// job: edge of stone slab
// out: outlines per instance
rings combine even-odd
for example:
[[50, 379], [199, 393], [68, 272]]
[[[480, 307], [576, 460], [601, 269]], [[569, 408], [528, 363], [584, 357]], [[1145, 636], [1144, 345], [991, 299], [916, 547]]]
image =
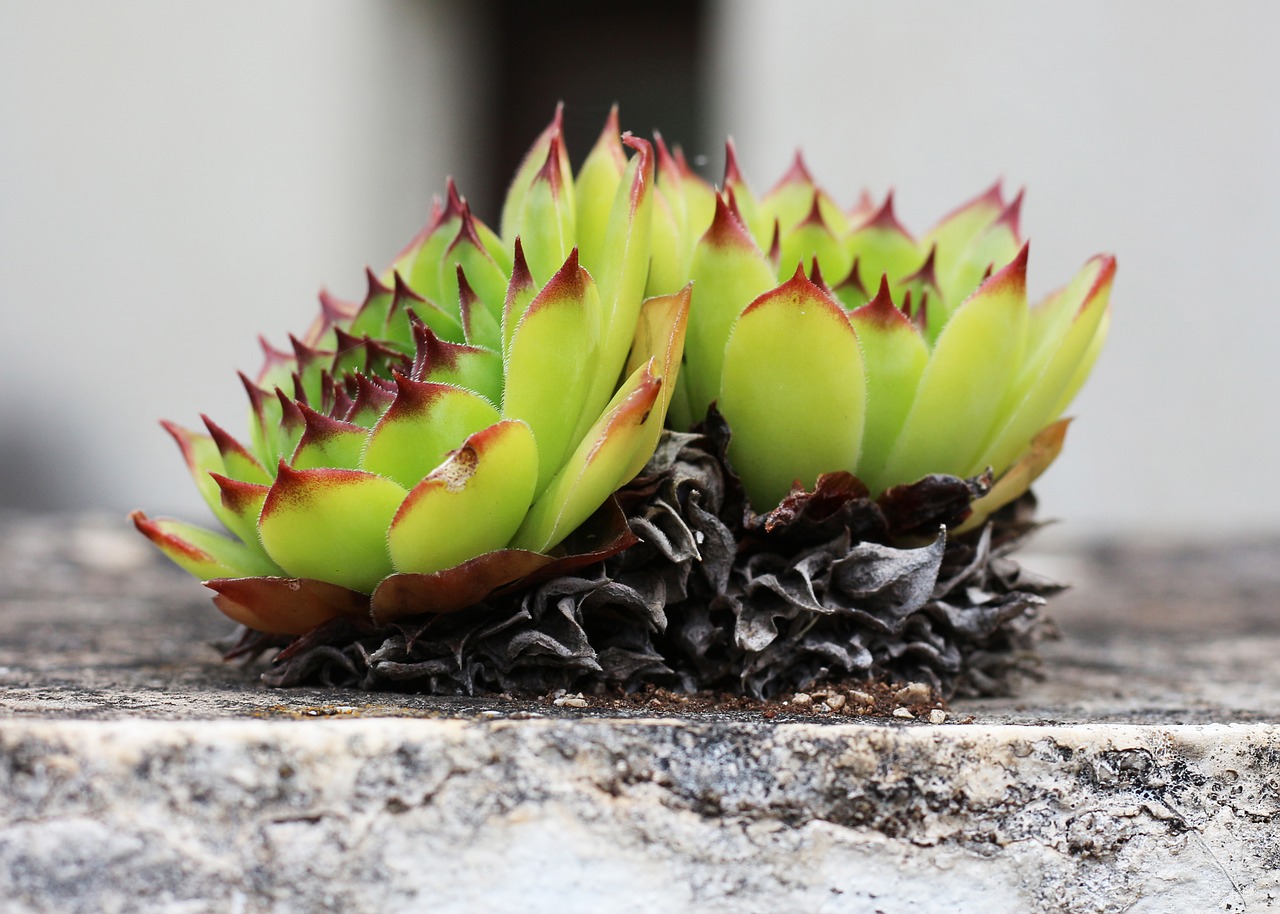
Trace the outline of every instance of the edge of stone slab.
[[146, 902], [148, 910], [343, 910], [356, 914], [424, 904], [445, 912], [504, 907], [547, 914], [597, 910], [600, 898], [615, 899], [615, 911], [917, 911], [1124, 911], [1141, 899], [1166, 898], [1174, 910], [1222, 910], [1222, 903], [1269, 906], [1280, 870], [1280, 726], [1272, 724], [1145, 725], [965, 725], [757, 723], [668, 719], [491, 720], [378, 718], [304, 721], [0, 721], [0, 893], [21, 911], [101, 911]]

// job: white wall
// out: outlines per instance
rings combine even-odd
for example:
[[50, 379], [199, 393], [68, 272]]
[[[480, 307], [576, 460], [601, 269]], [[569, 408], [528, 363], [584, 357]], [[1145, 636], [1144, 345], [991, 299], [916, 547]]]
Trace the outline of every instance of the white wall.
[[[425, 219], [430, 199], [451, 167], [465, 188], [475, 157], [474, 93], [485, 90], [484, 69], [462, 4], [257, 0], [179, 3], [158, 0], [64, 3], [0, 2], [0, 293], [5, 345], [0, 367], [0, 441], [11, 465], [1, 468], [6, 485], [23, 490], [52, 477], [61, 505], [197, 514], [198, 501], [173, 444], [155, 423], [160, 416], [198, 427], [201, 410], [235, 430], [244, 426], [245, 399], [233, 369], [257, 370], [257, 332], [283, 345], [286, 332], [306, 329], [321, 284], [350, 297], [362, 293], [364, 263], [383, 266]], [[16, 459], [21, 450], [38, 452], [34, 463]]]
[[900, 214], [908, 226], [922, 231], [941, 213], [1003, 175], [1009, 188], [1028, 187], [1023, 226], [1032, 241], [1032, 293], [1056, 288], [1093, 252], [1114, 251], [1119, 262], [1111, 343], [1077, 405], [1067, 450], [1038, 487], [1046, 513], [1064, 518], [1073, 532], [1136, 529], [1188, 537], [1228, 530], [1280, 527], [1280, 488], [1273, 483], [1280, 446], [1277, 269], [1280, 235], [1280, 5], [1272, 3], [1114, 2], [1028, 3], [1023, 0], [969, 0], [963, 3], [721, 0], [713, 33], [711, 100], [719, 110], [708, 135], [733, 134], [749, 181], [766, 190], [801, 144], [813, 171], [841, 200], [851, 201], [864, 184], [877, 193], [896, 186]]

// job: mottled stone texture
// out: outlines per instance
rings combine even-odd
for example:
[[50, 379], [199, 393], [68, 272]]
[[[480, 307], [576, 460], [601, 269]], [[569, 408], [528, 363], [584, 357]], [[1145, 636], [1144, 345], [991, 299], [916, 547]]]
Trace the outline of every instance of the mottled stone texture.
[[10, 800], [0, 815], [0, 905], [5, 911], [391, 911], [699, 912], [1210, 911], [1265, 910], [1279, 891], [1280, 731], [1274, 727], [884, 727], [633, 721], [347, 721], [6, 723], [0, 730], [0, 790]]
[[1280, 906], [1280, 565], [1275, 542], [1189, 547], [1126, 545], [1039, 556], [1033, 565], [1079, 586], [1052, 605], [1064, 637], [1045, 646], [1044, 680], [1026, 682], [1018, 697], [959, 702], [944, 725], [895, 720], [850, 724], [780, 705], [771, 719], [758, 712], [677, 714], [554, 706], [549, 702], [261, 687], [257, 670], [222, 664], [208, 642], [229, 630], [193, 582], [153, 560], [120, 523], [54, 518], [0, 518], [0, 912], [474, 912], [821, 912], [863, 914], [1267, 911]]

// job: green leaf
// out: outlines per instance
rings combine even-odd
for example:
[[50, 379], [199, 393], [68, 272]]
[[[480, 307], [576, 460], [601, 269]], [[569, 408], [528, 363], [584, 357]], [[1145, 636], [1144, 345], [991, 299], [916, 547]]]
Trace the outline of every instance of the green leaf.
[[1023, 245], [1019, 232], [1020, 212], [1023, 196], [1020, 192], [990, 224], [973, 236], [952, 264], [943, 269], [943, 262], [939, 261], [937, 272], [938, 281], [943, 293], [944, 307], [934, 308], [929, 317], [928, 335], [935, 340], [956, 308], [982, 281], [982, 277], [989, 271], [998, 271], [1013, 260]]
[[503, 362], [500, 354], [490, 349], [441, 341], [429, 328], [421, 325], [415, 328], [415, 356], [410, 375], [412, 380], [454, 385], [476, 392], [492, 402], [500, 402], [503, 388]]
[[645, 292], [649, 266], [649, 244], [653, 206], [651, 187], [653, 182], [650, 146], [642, 141], [627, 136], [626, 143], [638, 153], [630, 161], [615, 193], [605, 242], [600, 255], [599, 269], [591, 274], [597, 279], [601, 314], [601, 336], [597, 365], [571, 438], [575, 443], [583, 436], [613, 395], [632, 341]]
[[685, 376], [692, 419], [697, 422], [703, 419], [710, 404], [719, 394], [725, 347], [734, 324], [746, 306], [776, 285], [773, 269], [727, 201], [721, 198], [712, 224], [695, 249], [691, 269], [693, 288], [686, 343], [688, 365]]
[[881, 276], [887, 276], [894, 287], [918, 268], [925, 258], [925, 254], [897, 220], [893, 207], [893, 196], [890, 192], [881, 208], [844, 239], [849, 263], [857, 260], [860, 272], [859, 281], [864, 289], [878, 288]]
[[[501, 268], [485, 249], [475, 230], [475, 225], [468, 214], [441, 264], [442, 305], [447, 303], [448, 309], [462, 320], [461, 308], [463, 288], [460, 278], [464, 272], [467, 283], [481, 302], [491, 321], [485, 321], [483, 332], [479, 330], [481, 325], [474, 322], [478, 315], [473, 315], [473, 336], [466, 341], [498, 348], [500, 336], [498, 331], [508, 279]], [[464, 337], [467, 328], [464, 322]]]
[[654, 452], [674, 396], [677, 392], [691, 300], [691, 284], [675, 295], [654, 297], [644, 302], [625, 374], [632, 378], [642, 369], [647, 369], [650, 375], [662, 382], [658, 399], [653, 408], [656, 420], [647, 423], [648, 429], [647, 438], [637, 445], [633, 463], [624, 474], [629, 479], [639, 473]]
[[503, 204], [500, 227], [500, 234], [507, 247], [513, 245], [516, 237], [521, 234], [521, 223], [528, 191], [540, 170], [544, 167], [553, 138], [562, 139], [563, 104], [558, 104], [551, 122], [538, 137], [523, 159], [513, 179]]
[[764, 213], [759, 202], [744, 178], [738, 165], [735, 146], [731, 138], [726, 141], [725, 158], [725, 171], [722, 185], [731, 209], [735, 209], [740, 215], [740, 219], [759, 247], [769, 242], [768, 234], [772, 232], [773, 220]]
[[878, 491], [888, 486], [888, 481], [876, 478], [875, 471], [881, 467], [904, 425], [929, 357], [927, 346], [914, 324], [893, 302], [886, 279], [882, 279], [878, 294], [871, 302], [850, 313], [849, 320], [861, 344], [867, 384], [867, 409], [863, 444], [857, 474], [870, 489]]
[[[999, 181], [990, 188], [946, 215], [921, 240], [921, 247], [936, 249], [935, 270], [939, 276], [952, 277], [962, 258], [974, 240], [994, 223], [1005, 209]], [[953, 291], [961, 297], [951, 304], [956, 304], [968, 293], [968, 289]]]
[[514, 243], [513, 267], [504, 302], [502, 318], [502, 355], [504, 363], [509, 358], [511, 341], [520, 320], [528, 309], [538, 292], [538, 287], [529, 271], [525, 260], [521, 241], [518, 237]]
[[390, 478], [406, 489], [413, 487], [439, 465], [446, 455], [472, 434], [496, 422], [500, 416], [494, 405], [476, 393], [450, 385], [415, 381], [396, 373], [394, 377], [397, 389], [395, 400], [374, 428], [361, 460], [361, 469]]
[[562, 161], [565, 156], [562, 140], [556, 135], [552, 139], [544, 166], [536, 175], [524, 198], [519, 234], [529, 268], [536, 282], [545, 283], [562, 265], [576, 245], [575, 206], [572, 184], [565, 176], [566, 169]]
[[1029, 350], [1002, 406], [1000, 417], [972, 470], [975, 474], [990, 466], [996, 474], [1003, 472], [1030, 444], [1033, 437], [1061, 413], [1074, 392], [1071, 387], [1089, 353], [1107, 314], [1115, 267], [1114, 257], [1097, 257], [1088, 263], [1065, 289], [1034, 308], [1031, 312]]
[[371, 432], [366, 428], [323, 415], [305, 406], [300, 406], [306, 425], [297, 447], [288, 462], [296, 470], [321, 468], [325, 467], [355, 469], [360, 465], [360, 457]]
[[201, 417], [220, 456], [226, 475], [248, 482], [263, 483], [270, 481], [270, 476], [264, 468], [243, 444], [217, 425], [205, 415]]
[[400, 572], [432, 573], [505, 546], [520, 525], [532, 499], [537, 477], [538, 452], [532, 431], [524, 422], [512, 420], [499, 422], [471, 436], [440, 465], [408, 494], [392, 522], [388, 542], [393, 563]]
[[603, 253], [616, 193], [627, 167], [627, 158], [620, 138], [618, 108], [616, 103], [611, 109], [601, 134], [581, 167], [575, 182], [574, 194], [576, 206], [575, 220], [580, 262], [599, 282]]
[[816, 195], [810, 212], [794, 229], [782, 235], [780, 243], [780, 268], [783, 272], [780, 279], [792, 273], [797, 265], [807, 266], [816, 259], [823, 273], [834, 278], [846, 276], [852, 264], [852, 257], [830, 228], [823, 217], [818, 197]]
[[801, 152], [797, 150], [792, 165], [788, 171], [760, 202], [761, 223], [770, 230], [775, 220], [784, 234], [801, 222], [814, 206], [818, 191], [805, 163]]
[[1025, 276], [1026, 249], [1018, 258], [982, 285], [957, 311], [940, 336], [929, 361], [907, 420], [883, 468], [873, 476], [888, 485], [913, 482], [928, 474], [962, 475], [970, 468], [995, 421], [1024, 349], [1027, 320]]
[[1066, 432], [1071, 420], [1063, 419], [1052, 424], [1035, 436], [1014, 464], [1001, 474], [999, 478], [986, 495], [973, 502], [970, 516], [953, 532], [953, 536], [959, 536], [981, 526], [991, 514], [1015, 500], [1029, 489], [1031, 485], [1052, 463], [1062, 450]]
[[257, 525], [265, 498], [270, 486], [241, 482], [216, 473], [210, 473], [211, 478], [220, 489], [221, 503], [225, 511], [224, 520], [229, 530], [252, 550], [260, 554], [263, 561], [270, 562], [260, 543]]
[[215, 578], [279, 574], [280, 569], [262, 554], [243, 543], [234, 541], [199, 527], [168, 518], [149, 519], [139, 510], [129, 515], [137, 529], [146, 536], [169, 558], [186, 571], [201, 580]]
[[262, 542], [269, 556], [289, 575], [320, 580], [369, 594], [380, 580], [393, 571], [387, 548], [387, 530], [407, 492], [389, 478], [358, 470], [336, 469], [294, 470], [282, 461], [263, 507], [259, 528]]
[[600, 305], [594, 281], [577, 263], [576, 250], [530, 305], [514, 333], [507, 365], [502, 417], [525, 420], [532, 429], [538, 444], [539, 464], [538, 489], [540, 493], [576, 442], [572, 439], [596, 370], [600, 340]]
[[652, 362], [633, 374], [619, 390], [605, 411], [535, 501], [523, 523], [509, 544], [513, 548], [544, 552], [555, 546], [597, 510], [610, 494], [633, 477], [637, 460], [652, 453], [652, 443], [662, 423], [655, 409], [663, 382], [654, 375]]
[[741, 315], [726, 345], [719, 406], [732, 431], [728, 456], [743, 482], [754, 509], [761, 512], [773, 508], [790, 490], [795, 479], [811, 487], [822, 472], [854, 471], [862, 443], [866, 396], [862, 359], [857, 339], [842, 308], [798, 270], [790, 281], [755, 300]]

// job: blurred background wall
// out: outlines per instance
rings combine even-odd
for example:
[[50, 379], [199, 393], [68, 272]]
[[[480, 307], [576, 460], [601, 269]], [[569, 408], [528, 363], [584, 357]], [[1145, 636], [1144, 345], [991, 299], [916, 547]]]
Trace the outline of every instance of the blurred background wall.
[[1112, 340], [1082, 397], [1065, 455], [1038, 487], [1047, 514], [1067, 518], [1072, 533], [1139, 532], [1182, 537], [1280, 528], [1280, 491], [1269, 484], [1280, 447], [1280, 362], [1272, 354], [1280, 333], [1272, 270], [1280, 244], [1280, 58], [1271, 51], [1280, 8], [1268, 3], [1031, 4], [1002, 0], [947, 4], [821, 0], [649, 3], [642, 14], [593, 2], [372, 2], [229, 0], [216, 4], [124, 0], [109, 4], [0, 0], [0, 301], [6, 333], [0, 380], [0, 507], [130, 509], [197, 517], [203, 511], [157, 416], [198, 425], [198, 410], [237, 428], [245, 406], [233, 369], [255, 370], [259, 331], [278, 344], [309, 321], [321, 285], [346, 298], [361, 294], [363, 265], [382, 266], [424, 221], [431, 196], [452, 173], [481, 215], [493, 221], [509, 170], [560, 99], [567, 101], [569, 143], [581, 158], [614, 99], [622, 103], [623, 127], [676, 140], [718, 181], [725, 133], [734, 134], [749, 182], [766, 191], [801, 144], [814, 173], [839, 200], [895, 188], [900, 218], [917, 232], [998, 177], [1029, 191], [1022, 226], [1032, 240], [1032, 294], [1058, 287], [1093, 252], [1119, 255]]

